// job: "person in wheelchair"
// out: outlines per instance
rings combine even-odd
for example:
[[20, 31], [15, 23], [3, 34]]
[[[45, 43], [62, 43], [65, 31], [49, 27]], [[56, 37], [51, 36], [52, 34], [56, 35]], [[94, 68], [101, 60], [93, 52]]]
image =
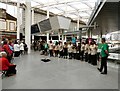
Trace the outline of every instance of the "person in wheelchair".
[[15, 74], [16, 74], [16, 68], [15, 70], [16, 66], [16, 65], [9, 63], [9, 61], [8, 61], [6, 52], [1, 52], [0, 63], [0, 70], [2, 71], [6, 71], [5, 76], [11, 76]]

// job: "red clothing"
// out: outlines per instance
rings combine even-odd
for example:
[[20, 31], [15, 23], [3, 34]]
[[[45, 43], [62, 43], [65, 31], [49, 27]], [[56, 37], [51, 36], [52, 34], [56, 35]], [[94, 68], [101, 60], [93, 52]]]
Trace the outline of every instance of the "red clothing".
[[1, 47], [3, 46], [0, 46], [0, 52], [3, 51], [5, 50]]
[[13, 65], [11, 64], [10, 64], [7, 58], [3, 57], [1, 58], [0, 59], [0, 70], [8, 70], [9, 67]]
[[4, 44], [6, 45], [3, 45], [3, 49], [10, 54], [12, 54], [12, 51], [10, 49], [8, 44]]

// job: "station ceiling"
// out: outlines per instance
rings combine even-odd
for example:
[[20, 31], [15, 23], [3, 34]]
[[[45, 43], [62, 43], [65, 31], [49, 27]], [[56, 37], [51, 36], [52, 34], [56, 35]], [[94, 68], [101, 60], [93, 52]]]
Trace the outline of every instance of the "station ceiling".
[[[51, 12], [55, 14], [62, 15], [66, 17], [69, 17], [73, 19], [73, 20], [77, 20], [78, 18], [86, 23], [87, 23], [90, 16], [92, 12], [93, 11], [96, 4], [98, 0], [28, 0], [26, 1], [31, 1], [31, 4], [32, 8], [39, 8], [43, 10], [49, 10]], [[26, 0], [9, 0], [15, 2], [19, 1], [21, 3], [25, 3]]]

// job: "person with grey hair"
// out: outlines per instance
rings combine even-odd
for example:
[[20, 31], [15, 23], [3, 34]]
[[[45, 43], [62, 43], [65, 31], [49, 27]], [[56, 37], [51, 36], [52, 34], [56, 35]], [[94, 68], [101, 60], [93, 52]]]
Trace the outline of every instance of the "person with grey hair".
[[[109, 55], [109, 47], [107, 43], [104, 41], [106, 41], [105, 38], [102, 38], [102, 45], [100, 54], [101, 60], [101, 67], [97, 69], [102, 73], [100, 74], [107, 74], [107, 59]], [[104, 72], [102, 72], [102, 71], [104, 67]]]
[[6, 76], [11, 76], [15, 74], [16, 74], [16, 68], [15, 70], [16, 66], [16, 65], [9, 63], [8, 59], [7, 58], [7, 53], [3, 51], [4, 52], [0, 52], [0, 57], [1, 55], [0, 60], [0, 64], [1, 62], [0, 67], [1, 72], [2, 71], [6, 71], [5, 77]]

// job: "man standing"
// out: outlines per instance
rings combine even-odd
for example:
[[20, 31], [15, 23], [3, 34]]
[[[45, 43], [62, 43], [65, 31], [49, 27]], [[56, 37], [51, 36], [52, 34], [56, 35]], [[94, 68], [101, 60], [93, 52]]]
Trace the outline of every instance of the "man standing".
[[[97, 69], [102, 73], [100, 74], [107, 74], [107, 59], [109, 55], [109, 49], [108, 44], [105, 43], [105, 38], [102, 38], [102, 45], [100, 54], [101, 60], [101, 67]], [[102, 72], [102, 71], [104, 67], [104, 72]]]

